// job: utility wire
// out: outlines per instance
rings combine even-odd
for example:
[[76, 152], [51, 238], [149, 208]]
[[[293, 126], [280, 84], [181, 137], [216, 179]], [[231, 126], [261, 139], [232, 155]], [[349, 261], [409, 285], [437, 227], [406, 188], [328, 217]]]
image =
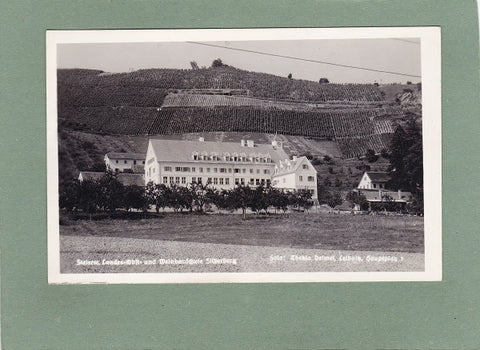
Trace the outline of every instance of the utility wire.
[[228, 47], [220, 45], [211, 44], [203, 43], [199, 42], [187, 41], [187, 43], [206, 46], [226, 49], [231, 50], [251, 53], [263, 55], [303, 61], [323, 64], [341, 67], [353, 69], [384, 73], [398, 75], [421, 78], [421, 76], [398, 72], [381, 70], [370, 68], [348, 65], [316, 60], [284, 55], [269, 53], [258, 51], [238, 48]]
[[413, 44], [420, 45], [420, 42], [413, 41], [405, 39], [396, 38], [392, 38], [392, 40], [395, 40], [409, 43]]

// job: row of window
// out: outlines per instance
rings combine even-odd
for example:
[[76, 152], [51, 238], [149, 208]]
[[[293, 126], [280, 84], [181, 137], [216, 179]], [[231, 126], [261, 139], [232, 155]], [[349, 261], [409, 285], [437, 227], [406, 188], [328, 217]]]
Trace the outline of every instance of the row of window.
[[269, 156], [264, 157], [258, 156], [254, 156], [224, 155], [224, 156], [201, 154], [193, 154], [192, 157], [193, 160], [216, 161], [243, 162], [266, 163], [271, 163], [271, 157]]
[[[261, 185], [270, 184], [270, 179], [260, 179], [256, 178], [256, 179], [252, 178], [248, 179], [242, 178], [237, 178], [234, 182], [235, 185], [244, 185], [248, 183], [250, 185]], [[187, 177], [175, 177], [171, 176], [171, 177], [164, 176], [162, 180], [162, 184], [187, 184]], [[207, 184], [222, 185], [230, 185], [230, 178], [225, 178], [209, 177], [205, 179]], [[203, 183], [204, 178], [200, 177], [192, 177], [190, 183]]]
[[[207, 168], [199, 167], [198, 170], [199, 174], [204, 172], [209, 173], [213, 170], [213, 173], [243, 173], [247, 173], [247, 168], [233, 168], [235, 169], [229, 168]], [[195, 173], [197, 169], [196, 167], [175, 167], [175, 172], [190, 172]], [[263, 173], [264, 174], [270, 174], [270, 169], [256, 169], [256, 171], [253, 169], [249, 169], [249, 173], [252, 174], [256, 173], [257, 174]], [[165, 166], [164, 169], [165, 172], [172, 172], [173, 167], [169, 166]]]
[[[124, 164], [128, 164], [129, 162], [128, 160], [124, 160]], [[137, 160], [133, 160], [133, 164], [135, 165], [137, 164]], [[119, 160], [115, 160], [115, 163], [118, 164], [119, 164]], [[145, 164], [145, 161], [142, 161], [142, 164]]]
[[[314, 176], [308, 176], [307, 179], [308, 182], [314, 182]], [[274, 180], [273, 183], [273, 185], [277, 185], [279, 182], [279, 180]], [[303, 182], [303, 176], [299, 176], [299, 181], [302, 182]], [[282, 179], [282, 183], [286, 183], [286, 179], [284, 176]]]
[[[314, 180], [314, 176], [308, 176], [307, 179], [308, 182], [313, 182]], [[302, 182], [303, 180], [303, 176], [300, 175], [299, 177], [299, 181]]]

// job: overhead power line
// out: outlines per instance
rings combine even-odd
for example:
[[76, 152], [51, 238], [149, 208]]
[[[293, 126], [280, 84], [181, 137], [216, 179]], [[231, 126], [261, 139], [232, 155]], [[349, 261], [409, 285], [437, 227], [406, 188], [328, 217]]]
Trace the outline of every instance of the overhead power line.
[[392, 38], [392, 40], [395, 40], [409, 43], [413, 44], [420, 45], [420, 42], [413, 41], [411, 40], [396, 38]]
[[336, 63], [317, 60], [303, 58], [299, 57], [284, 55], [277, 54], [245, 49], [229, 47], [214, 44], [210, 44], [199, 42], [187, 41], [187, 43], [206, 46], [220, 48], [230, 50], [245, 52], [269, 56], [296, 60], [308, 62], [318, 63], [328, 65], [335, 66], [352, 69], [362, 70], [389, 74], [405, 76], [421, 78], [421, 76], [399, 72], [381, 70], [370, 68]]

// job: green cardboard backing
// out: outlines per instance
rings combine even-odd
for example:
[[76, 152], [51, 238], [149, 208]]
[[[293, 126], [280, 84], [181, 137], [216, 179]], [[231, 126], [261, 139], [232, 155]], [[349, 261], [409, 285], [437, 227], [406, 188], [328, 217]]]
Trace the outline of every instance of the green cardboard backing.
[[[21, 1], [5, 0], [0, 3], [0, 117], [0, 192], [2, 349], [291, 349], [382, 348], [387, 349], [460, 348], [471, 349], [480, 347], [480, 293], [478, 215], [480, 184], [478, 180], [479, 159], [478, 144], [479, 126], [478, 33], [476, 4], [473, 0], [311, 1], [222, 1], [218, 0], [202, 1]], [[47, 285], [46, 245], [45, 30], [50, 29], [118, 29], [381, 26], [420, 26], [442, 26], [443, 188], [443, 282], [438, 282], [167, 285]]]

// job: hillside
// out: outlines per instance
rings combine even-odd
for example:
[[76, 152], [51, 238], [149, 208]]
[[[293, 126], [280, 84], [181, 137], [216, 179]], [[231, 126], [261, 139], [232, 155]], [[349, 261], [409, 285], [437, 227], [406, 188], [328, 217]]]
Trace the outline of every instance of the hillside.
[[396, 126], [412, 116], [417, 119], [421, 116], [421, 87], [414, 85], [334, 84], [320, 84], [316, 82], [284, 78], [263, 73], [250, 72], [226, 66], [213, 68], [189, 70], [167, 69], [151, 69], [127, 73], [111, 74], [96, 70], [74, 69], [58, 70], [58, 107], [59, 131], [67, 130], [102, 135], [148, 136], [191, 133], [220, 132], [259, 133], [303, 136], [320, 141], [334, 141], [343, 158], [363, 156], [368, 148], [378, 152], [388, 148], [390, 137]]
[[249, 90], [252, 96], [282, 100], [321, 101], [336, 101], [340, 100], [359, 101], [383, 101], [383, 96], [379, 88], [371, 84], [321, 84], [310, 81], [285, 78], [263, 73], [245, 71], [228, 66], [193, 70], [167, 69], [157, 69], [141, 70], [128, 73], [108, 74], [95, 70], [64, 69], [58, 70], [57, 77], [59, 89], [58, 106], [129, 106], [156, 107], [161, 106], [169, 89], [244, 89]]

